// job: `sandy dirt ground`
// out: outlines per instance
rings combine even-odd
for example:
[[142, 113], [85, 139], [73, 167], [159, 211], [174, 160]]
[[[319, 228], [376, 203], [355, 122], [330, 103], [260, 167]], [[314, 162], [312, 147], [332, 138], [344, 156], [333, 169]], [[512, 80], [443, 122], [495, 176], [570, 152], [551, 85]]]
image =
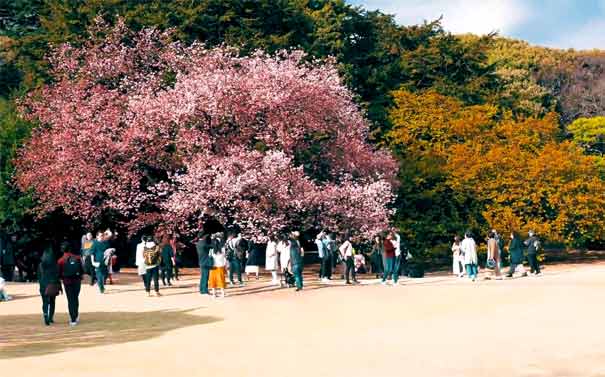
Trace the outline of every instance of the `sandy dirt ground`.
[[216, 299], [198, 294], [194, 269], [173, 287], [162, 289], [163, 297], [147, 297], [133, 270], [117, 275], [117, 284], [109, 287], [106, 295], [99, 295], [93, 287], [85, 286], [81, 295], [81, 324], [73, 328], [68, 327], [65, 296], [57, 297], [56, 324], [50, 327], [43, 326], [37, 284], [10, 284], [9, 290], [15, 301], [0, 303], [0, 376], [89, 377], [106, 376], [239, 376], [306, 376], [435, 376], [444, 377], [467, 376], [605, 376], [605, 263], [563, 265], [545, 268], [543, 276], [500, 281], [472, 282], [438, 274], [422, 279], [405, 279], [399, 286], [382, 286], [367, 276], [361, 286], [343, 286], [341, 280], [324, 286], [308, 271], [306, 289], [299, 293], [270, 286], [266, 275], [242, 288], [228, 290], [228, 298]]

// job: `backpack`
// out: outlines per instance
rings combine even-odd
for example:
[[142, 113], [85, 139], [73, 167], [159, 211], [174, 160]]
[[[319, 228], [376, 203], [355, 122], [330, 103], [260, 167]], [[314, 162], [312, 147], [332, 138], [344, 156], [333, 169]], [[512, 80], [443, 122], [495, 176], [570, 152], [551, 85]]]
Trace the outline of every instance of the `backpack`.
[[64, 267], [63, 276], [66, 278], [78, 278], [81, 276], [82, 272], [82, 267], [80, 261], [76, 258], [70, 256], [65, 260]]
[[149, 247], [144, 247], [143, 256], [145, 265], [150, 266], [158, 265], [160, 257], [159, 246], [153, 246], [155, 247], [147, 248]]

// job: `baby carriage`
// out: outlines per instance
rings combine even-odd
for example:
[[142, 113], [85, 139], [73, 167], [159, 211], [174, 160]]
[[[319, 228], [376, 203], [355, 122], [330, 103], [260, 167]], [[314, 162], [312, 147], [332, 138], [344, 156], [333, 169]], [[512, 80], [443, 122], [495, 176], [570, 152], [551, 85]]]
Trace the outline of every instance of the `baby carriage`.
[[295, 285], [295, 279], [293, 274], [288, 271], [288, 269], [285, 269], [283, 273], [283, 277], [285, 285], [289, 288], [294, 287]]

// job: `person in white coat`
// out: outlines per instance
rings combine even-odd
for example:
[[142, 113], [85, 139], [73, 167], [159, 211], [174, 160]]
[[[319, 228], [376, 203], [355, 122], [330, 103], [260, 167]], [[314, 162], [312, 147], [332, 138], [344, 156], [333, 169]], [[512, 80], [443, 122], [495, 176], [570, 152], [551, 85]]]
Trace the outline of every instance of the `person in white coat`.
[[477, 246], [470, 232], [465, 233], [465, 237], [460, 246], [460, 250], [464, 253], [464, 262], [466, 267], [466, 271], [468, 276], [472, 281], [476, 280], [478, 272], [478, 265]]
[[459, 236], [455, 236], [454, 242], [451, 247], [453, 263], [453, 274], [461, 278], [464, 276], [464, 268], [465, 266], [463, 253], [461, 250], [461, 241]]
[[269, 237], [269, 240], [266, 247], [266, 260], [265, 269], [271, 272], [272, 276], [272, 285], [279, 285], [279, 281], [277, 273], [278, 256], [277, 245], [273, 237]]
[[[156, 245], [152, 238], [148, 236], [143, 236], [141, 242], [137, 245], [136, 252], [135, 262], [137, 269], [138, 274], [142, 279], [147, 293], [150, 295], [150, 291], [151, 279], [147, 275], [147, 271], [158, 266], [150, 266], [146, 265], [144, 255], [144, 250], [154, 248]], [[156, 291], [159, 295], [158, 285], [156, 281]]]
[[286, 276], [285, 275], [284, 272], [289, 269], [290, 256], [289, 249], [289, 245], [287, 239], [283, 238], [277, 243], [277, 251], [279, 254], [279, 261], [282, 275]]

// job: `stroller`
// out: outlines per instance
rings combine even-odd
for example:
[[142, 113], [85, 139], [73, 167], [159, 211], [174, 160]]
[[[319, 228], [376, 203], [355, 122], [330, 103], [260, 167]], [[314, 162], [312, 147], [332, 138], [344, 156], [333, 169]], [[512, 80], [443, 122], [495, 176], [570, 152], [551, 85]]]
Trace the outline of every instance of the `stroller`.
[[295, 286], [295, 282], [294, 275], [287, 270], [289, 269], [285, 269], [283, 273], [283, 277], [285, 285], [289, 288], [293, 287]]

